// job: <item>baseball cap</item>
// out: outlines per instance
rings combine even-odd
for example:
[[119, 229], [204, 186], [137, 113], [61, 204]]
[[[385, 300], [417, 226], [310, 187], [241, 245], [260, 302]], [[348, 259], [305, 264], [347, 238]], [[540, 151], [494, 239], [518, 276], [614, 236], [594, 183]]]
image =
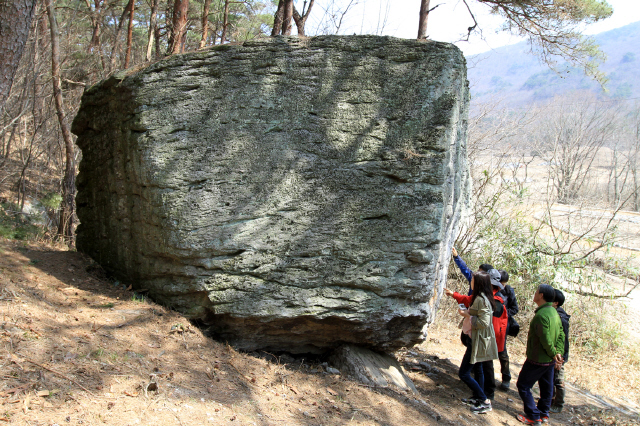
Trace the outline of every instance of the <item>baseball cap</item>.
[[505, 287], [500, 283], [501, 275], [499, 271], [495, 269], [491, 269], [488, 273], [490, 277], [491, 283], [492, 285], [498, 287], [501, 291]]

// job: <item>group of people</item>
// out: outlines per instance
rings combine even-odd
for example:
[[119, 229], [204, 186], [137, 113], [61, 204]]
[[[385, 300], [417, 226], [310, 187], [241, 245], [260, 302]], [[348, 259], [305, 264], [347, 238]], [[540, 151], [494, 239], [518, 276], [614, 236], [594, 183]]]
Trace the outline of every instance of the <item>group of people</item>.
[[[459, 303], [459, 314], [463, 317], [461, 339], [466, 348], [459, 370], [459, 378], [472, 390], [472, 396], [461, 401], [471, 406], [471, 411], [480, 414], [491, 411], [496, 387], [493, 360], [499, 359], [502, 379], [500, 389], [506, 391], [510, 389], [511, 378], [507, 348], [507, 335], [517, 336], [520, 327], [513, 318], [519, 311], [514, 289], [508, 285], [509, 275], [506, 271], [494, 269], [490, 264], [481, 264], [477, 272], [472, 272], [454, 248], [452, 252], [454, 261], [471, 286], [466, 296], [445, 288], [445, 293]], [[564, 364], [568, 359], [569, 345], [568, 341], [569, 317], [563, 309], [564, 293], [543, 283], [536, 290], [533, 300], [538, 307], [530, 325], [527, 341], [526, 360], [519, 374], [516, 386], [524, 405], [524, 414], [518, 414], [517, 419], [523, 423], [535, 425], [548, 422], [550, 412], [560, 413], [564, 404]], [[530, 390], [537, 381], [540, 389], [540, 397], [536, 405]]]

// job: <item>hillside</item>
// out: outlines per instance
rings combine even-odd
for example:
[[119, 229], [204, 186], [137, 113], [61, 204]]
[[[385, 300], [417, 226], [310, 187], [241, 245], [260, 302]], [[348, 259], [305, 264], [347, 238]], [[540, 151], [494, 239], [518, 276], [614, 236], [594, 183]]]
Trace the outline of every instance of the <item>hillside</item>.
[[[523, 408], [515, 390], [497, 392], [492, 413], [474, 416], [459, 400], [470, 392], [457, 377], [457, 369], [463, 353], [456, 322], [444, 314], [440, 325], [431, 329], [427, 343], [396, 353], [419, 390], [417, 395], [362, 385], [332, 371], [320, 360], [264, 352], [242, 353], [223, 343], [213, 340], [179, 314], [154, 303], [106, 278], [100, 268], [84, 255], [49, 245], [13, 241], [0, 238], [0, 366], [0, 424], [58, 425], [124, 425], [147, 424], [176, 425], [432, 425], [516, 425], [515, 415]], [[571, 384], [565, 412], [553, 416], [554, 424], [624, 425], [637, 424], [638, 375], [620, 374], [616, 370], [631, 371], [620, 365], [615, 353], [604, 366], [599, 360], [577, 359], [566, 365]], [[523, 339], [510, 342], [512, 374], [518, 372], [523, 356]], [[608, 403], [581, 390], [577, 386], [608, 396]], [[602, 373], [593, 377], [594, 368]]]
[[469, 70], [469, 77], [473, 101], [481, 103], [495, 98], [504, 99], [505, 104], [513, 106], [523, 105], [545, 100], [554, 96], [577, 90], [588, 90], [610, 99], [628, 99], [640, 97], [640, 84], [637, 80], [637, 75], [640, 68], [640, 22], [595, 35], [596, 42], [607, 56], [607, 61], [600, 67], [609, 80], [605, 92], [599, 84], [584, 75], [580, 69], [573, 68], [564, 62], [557, 65], [559, 72], [555, 72], [530, 53], [530, 46], [525, 42], [503, 47], [467, 58]]

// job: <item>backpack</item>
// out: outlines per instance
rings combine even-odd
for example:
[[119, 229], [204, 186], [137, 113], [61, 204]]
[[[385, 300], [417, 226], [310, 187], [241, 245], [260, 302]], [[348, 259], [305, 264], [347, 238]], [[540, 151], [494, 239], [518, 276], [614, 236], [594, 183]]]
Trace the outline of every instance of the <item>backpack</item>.
[[496, 308], [493, 315], [493, 324], [497, 347], [498, 347], [498, 352], [502, 352], [505, 348], [508, 325], [509, 316], [503, 300], [497, 293], [494, 296], [494, 300], [496, 303]]
[[[508, 336], [517, 337], [520, 330], [520, 326], [516, 320], [509, 314], [508, 320], [507, 333]], [[502, 293], [505, 294], [505, 300], [511, 299], [515, 301], [515, 294], [512, 287], [507, 285]], [[516, 313], [517, 311], [517, 302], [516, 304]]]
[[514, 337], [518, 337], [516, 336], [518, 335], [520, 330], [520, 326], [516, 320], [511, 316], [508, 317], [507, 335]]

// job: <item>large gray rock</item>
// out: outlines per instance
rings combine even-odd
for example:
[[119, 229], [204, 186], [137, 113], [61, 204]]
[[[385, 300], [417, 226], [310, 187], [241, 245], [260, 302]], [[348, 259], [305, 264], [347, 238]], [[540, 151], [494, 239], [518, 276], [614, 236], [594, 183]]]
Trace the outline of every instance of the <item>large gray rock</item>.
[[369, 36], [304, 38], [277, 38], [174, 56], [131, 75], [119, 74], [85, 91], [73, 128], [83, 155], [78, 182], [77, 212], [81, 222], [77, 232], [77, 247], [118, 277], [148, 290], [154, 298], [210, 325], [213, 332], [241, 348], [320, 352], [347, 342], [388, 351], [422, 341], [426, 324], [432, 321], [445, 282], [449, 253], [461, 213], [469, 199], [469, 177], [466, 150], [468, 90], [464, 57], [454, 45]]

